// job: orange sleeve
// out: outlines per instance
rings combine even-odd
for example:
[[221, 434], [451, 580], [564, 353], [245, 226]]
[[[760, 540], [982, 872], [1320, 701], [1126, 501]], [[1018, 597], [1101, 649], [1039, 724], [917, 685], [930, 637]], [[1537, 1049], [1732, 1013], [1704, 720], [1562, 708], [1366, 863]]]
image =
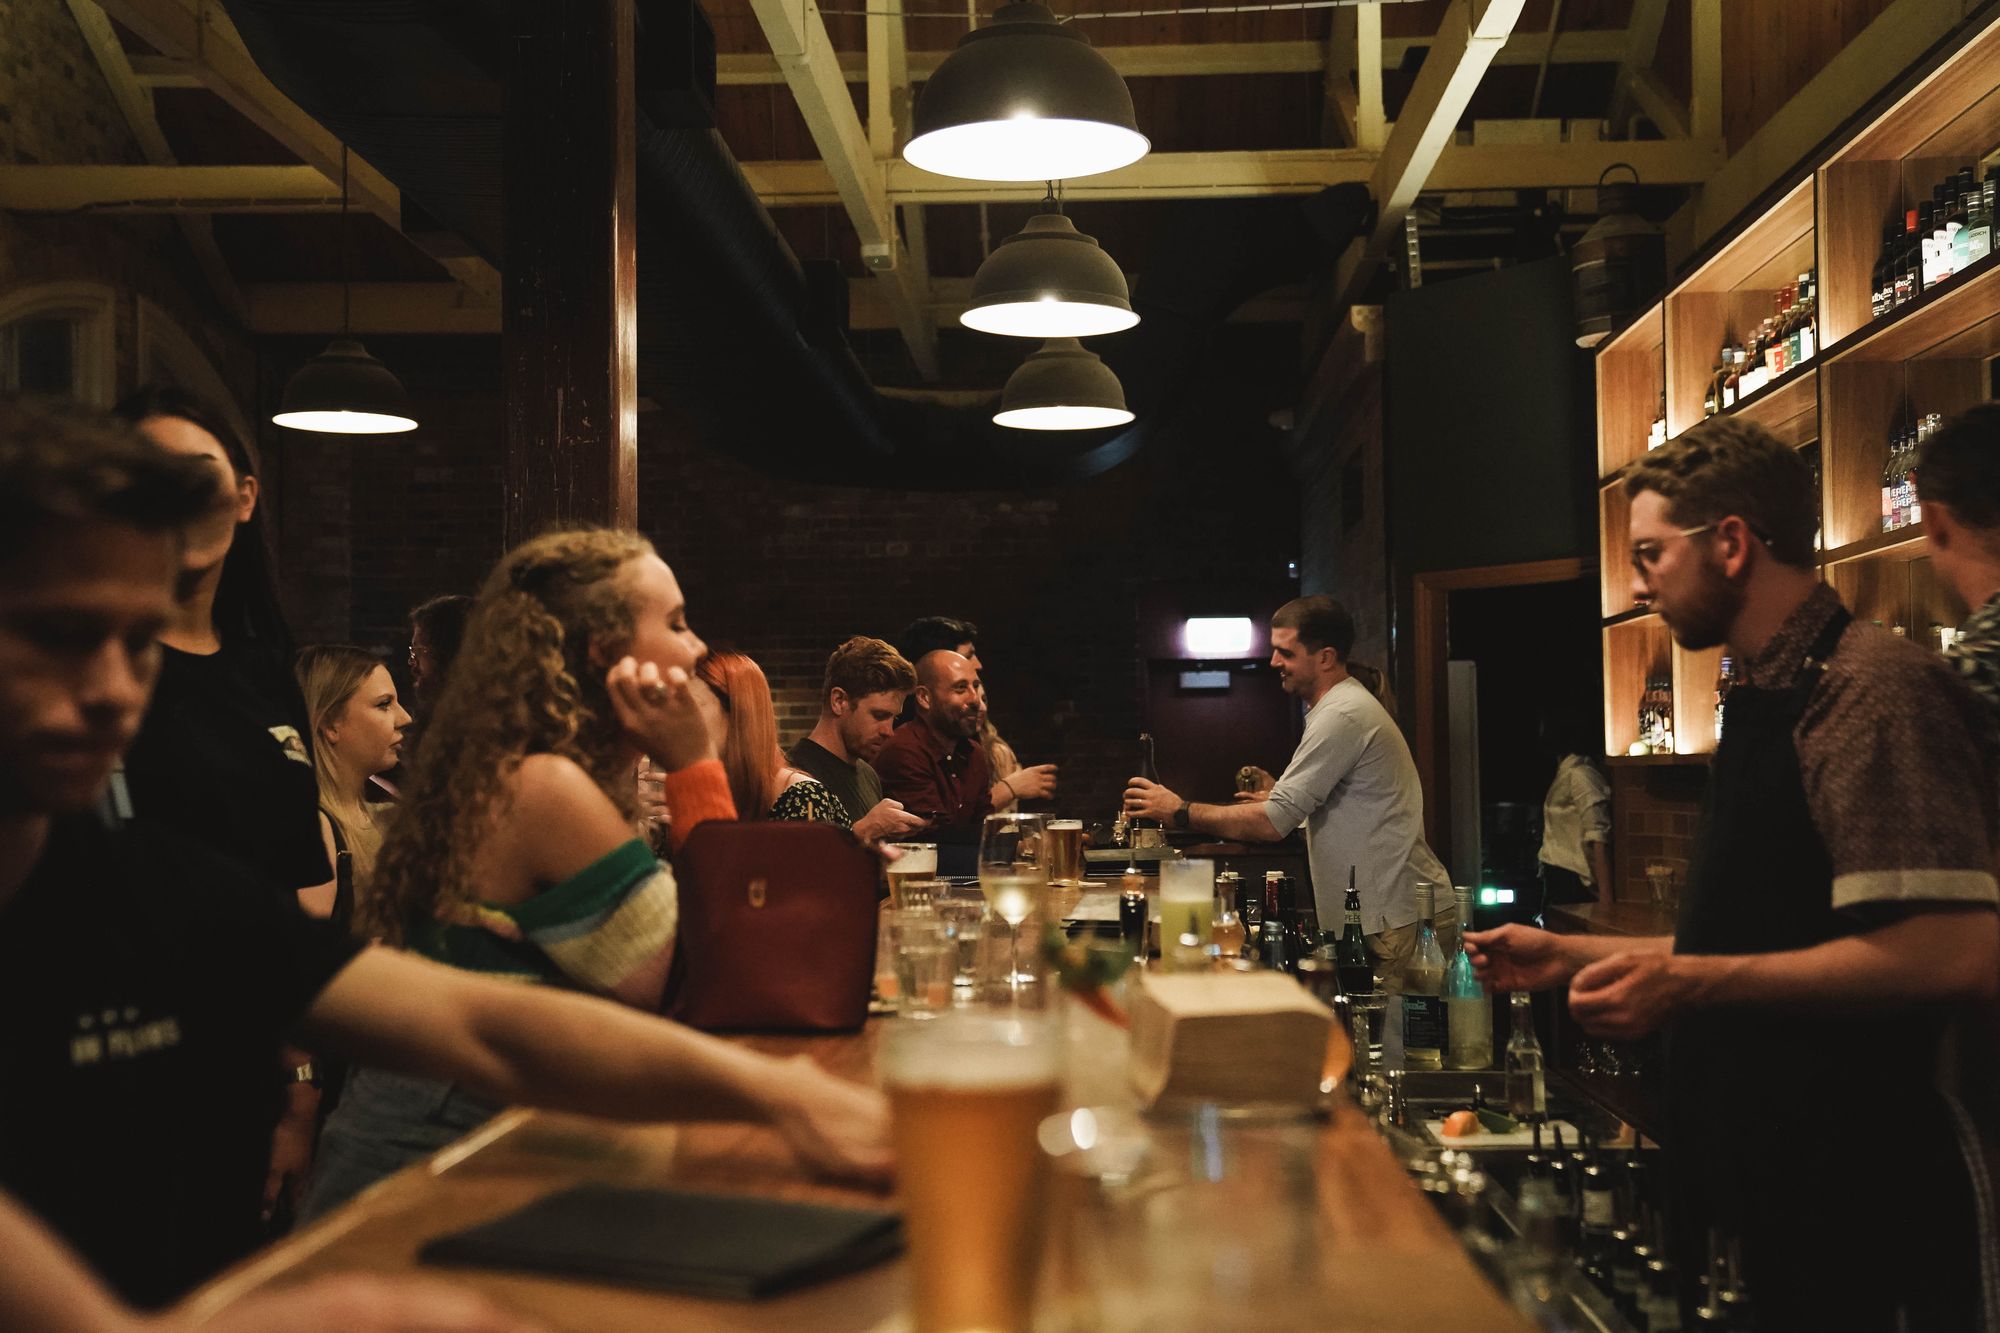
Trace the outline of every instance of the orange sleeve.
[[671, 818], [670, 823], [672, 848], [678, 852], [695, 826], [710, 820], [734, 821], [738, 816], [723, 766], [719, 759], [709, 759], [666, 774], [664, 778], [664, 799]]

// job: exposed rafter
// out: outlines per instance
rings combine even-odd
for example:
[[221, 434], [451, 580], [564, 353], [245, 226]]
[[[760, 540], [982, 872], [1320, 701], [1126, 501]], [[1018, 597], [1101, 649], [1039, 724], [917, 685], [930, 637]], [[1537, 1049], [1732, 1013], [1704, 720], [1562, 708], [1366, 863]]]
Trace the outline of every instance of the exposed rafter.
[[[281, 213], [338, 210], [338, 187], [312, 168], [300, 166], [206, 166], [0, 165], [0, 207], [22, 212]], [[1533, 188], [1590, 188], [1614, 162], [1629, 162], [1649, 184], [1695, 184], [1706, 180], [1724, 161], [1720, 142], [1677, 139], [1617, 142], [1511, 143], [1443, 147], [1421, 188], [1441, 192], [1502, 191]], [[1065, 183], [1067, 200], [1133, 200], [1306, 194], [1339, 182], [1372, 182], [1384, 155], [1355, 149], [1154, 153], [1130, 167]], [[928, 203], [1037, 202], [1046, 189], [1036, 184], [967, 181], [940, 177], [893, 159], [884, 166], [886, 204], [906, 208]], [[833, 174], [822, 161], [744, 162], [742, 171], [768, 207], [825, 206], [844, 202]]]
[[[1358, 149], [1154, 153], [1129, 167], [1064, 183], [1068, 201], [1129, 200], [1305, 194], [1341, 182], [1373, 182], [1385, 155]], [[1537, 188], [1589, 188], [1613, 162], [1629, 161], [1650, 184], [1689, 184], [1704, 181], [1724, 160], [1720, 143], [1688, 140], [1443, 146], [1422, 188], [1443, 191], [1492, 191]], [[893, 203], [1033, 202], [1043, 197], [1044, 188], [1034, 184], [968, 181], [931, 175], [897, 160], [886, 164], [887, 198]], [[811, 161], [743, 162], [743, 172], [766, 204], [773, 207], [822, 205], [839, 201], [832, 175], [822, 163]]]
[[1625, 49], [1619, 58], [1620, 66], [1615, 83], [1608, 119], [1614, 127], [1621, 129], [1631, 106], [1640, 94], [1635, 84], [1641, 75], [1651, 71], [1670, 0], [1634, 0], [1625, 35]]
[[[343, 151], [341, 141], [277, 89], [252, 60], [222, 5], [198, 0], [100, 0], [101, 8], [165, 56], [185, 62], [202, 84], [328, 179], [340, 179]], [[393, 228], [401, 229], [401, 199], [399, 189], [363, 158], [348, 156], [349, 195], [355, 207], [371, 212]], [[485, 299], [498, 300], [499, 275], [491, 265], [476, 257], [435, 257], [452, 276]]]
[[[1336, 272], [1334, 308], [1353, 304], [1401, 232], [1405, 215], [1450, 146], [1458, 121], [1483, 75], [1518, 20], [1525, 0], [1453, 0], [1383, 149], [1369, 184], [1379, 213], [1371, 233], [1351, 244]], [[1481, 188], [1439, 185], [1435, 188]]]
[[311, 166], [91, 165], [0, 165], [0, 207], [25, 212], [166, 213], [193, 215], [236, 212], [337, 212], [341, 203], [339, 185]]
[[[1331, 67], [1323, 44], [1312, 41], [1269, 41], [1098, 47], [1120, 73], [1127, 78], [1220, 75], [1321, 73]], [[1627, 33], [1621, 29], [1560, 32], [1549, 58], [1556, 64], [1614, 64], [1626, 57]], [[722, 85], [778, 84], [785, 81], [774, 57], [761, 53], [725, 53], [717, 55], [717, 82]], [[1496, 65], [1533, 65], [1541, 63], [1546, 39], [1539, 34], [1511, 38], [1494, 60]], [[1381, 40], [1380, 63], [1385, 68], [1398, 68], [1413, 54], [1429, 47], [1432, 37], [1390, 37]], [[850, 83], [865, 82], [868, 74], [865, 51], [834, 52], [843, 77]], [[911, 77], [919, 83], [927, 79], [948, 51], [913, 51], [908, 54]], [[1338, 20], [1350, 6], [1334, 12]]]
[[[447, 282], [363, 282], [352, 284], [350, 328], [357, 335], [498, 335], [501, 313], [494, 307], [470, 302], [462, 287]], [[253, 284], [246, 289], [250, 332], [265, 335], [328, 335], [343, 328], [343, 287], [336, 282]], [[885, 331], [899, 329], [895, 313], [882, 298], [884, 286], [872, 278], [850, 279], [849, 328], [858, 331]], [[1230, 319], [1237, 323], [1297, 323], [1304, 311], [1305, 295], [1302, 288], [1279, 288], [1246, 302]], [[971, 301], [971, 278], [933, 279], [929, 309], [934, 320], [953, 326]]]
[[[150, 92], [140, 81], [107, 16], [93, 0], [68, 0], [68, 7], [137, 145], [148, 163], [161, 168], [178, 162], [158, 123]], [[176, 217], [176, 224], [201, 269], [212, 294], [225, 311], [240, 321], [247, 315], [243, 297], [215, 238], [209, 217], [187, 212]]]
[[834, 190], [857, 232], [864, 261], [889, 292], [919, 374], [929, 381], [939, 377], [935, 330], [927, 307], [928, 295], [900, 237], [879, 164], [846, 86], [822, 16], [813, 0], [750, 0], [754, 10], [832, 180]]

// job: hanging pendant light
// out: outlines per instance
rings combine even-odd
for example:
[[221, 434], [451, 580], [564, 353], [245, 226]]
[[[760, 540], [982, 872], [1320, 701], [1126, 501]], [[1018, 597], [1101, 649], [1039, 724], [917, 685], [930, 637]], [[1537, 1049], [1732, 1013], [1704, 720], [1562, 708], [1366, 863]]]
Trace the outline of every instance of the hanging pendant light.
[[325, 350], [295, 372], [286, 385], [272, 423], [287, 428], [327, 434], [387, 434], [408, 432], [417, 428], [404, 387], [394, 374], [351, 336], [351, 288], [347, 253], [348, 155], [343, 144], [341, 230], [342, 332]]
[[1050, 338], [1012, 374], [1003, 389], [1000, 411], [992, 418], [997, 425], [1026, 430], [1085, 430], [1123, 425], [1135, 419], [1126, 405], [1121, 383], [1107, 365], [1071, 337]]
[[[1626, 163], [1614, 163], [1599, 176], [1598, 195], [1600, 216], [1571, 249], [1574, 310], [1577, 323], [1576, 346], [1592, 348], [1650, 304], [1665, 284], [1665, 234], [1639, 214], [1639, 182], [1636, 170]], [[1605, 182], [1604, 177], [1620, 168], [1633, 173], [1632, 182]]]
[[912, 113], [911, 136], [902, 153], [910, 164], [941, 175], [991, 181], [1027, 181], [1084, 177], [1128, 165], [1148, 153], [1150, 141], [1138, 131], [1130, 92], [1116, 70], [1078, 31], [1058, 23], [1050, 9], [1032, 0], [1001, 5], [987, 26], [968, 32], [925, 82]]
[[982, 263], [973, 280], [971, 306], [959, 316], [962, 325], [986, 333], [1033, 338], [1082, 338], [1124, 331], [1140, 322], [1130, 305], [1128, 282], [1114, 260], [1058, 210], [1032, 216], [1022, 231], [1005, 239]]

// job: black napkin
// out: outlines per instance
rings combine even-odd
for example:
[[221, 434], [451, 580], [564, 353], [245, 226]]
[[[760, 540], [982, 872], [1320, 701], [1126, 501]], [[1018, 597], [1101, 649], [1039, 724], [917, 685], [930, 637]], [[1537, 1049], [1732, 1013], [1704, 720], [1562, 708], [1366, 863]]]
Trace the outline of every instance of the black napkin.
[[717, 1298], [751, 1300], [865, 1268], [900, 1253], [904, 1242], [898, 1213], [848, 1209], [737, 1196], [585, 1185], [555, 1193], [493, 1222], [432, 1241], [418, 1255], [423, 1262], [527, 1270]]

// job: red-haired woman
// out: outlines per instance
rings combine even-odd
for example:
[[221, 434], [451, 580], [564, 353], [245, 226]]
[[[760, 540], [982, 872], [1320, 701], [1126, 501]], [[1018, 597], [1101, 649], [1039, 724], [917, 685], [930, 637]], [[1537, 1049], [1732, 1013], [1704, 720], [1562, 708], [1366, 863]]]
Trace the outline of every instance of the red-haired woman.
[[851, 816], [831, 790], [809, 775], [789, 765], [779, 746], [775, 713], [767, 679], [753, 659], [741, 653], [715, 652], [701, 660], [696, 675], [712, 689], [721, 710], [714, 722], [716, 745], [741, 819], [810, 820], [851, 828]]

